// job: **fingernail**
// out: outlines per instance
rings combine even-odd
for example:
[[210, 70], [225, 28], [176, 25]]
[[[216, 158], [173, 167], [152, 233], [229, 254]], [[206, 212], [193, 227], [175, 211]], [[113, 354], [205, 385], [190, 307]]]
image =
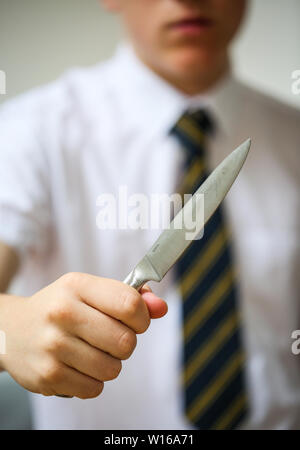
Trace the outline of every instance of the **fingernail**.
[[142, 289], [147, 291], [148, 292], [152, 292], [152, 289], [149, 287], [151, 286], [149, 286], [146, 284], [145, 284]]

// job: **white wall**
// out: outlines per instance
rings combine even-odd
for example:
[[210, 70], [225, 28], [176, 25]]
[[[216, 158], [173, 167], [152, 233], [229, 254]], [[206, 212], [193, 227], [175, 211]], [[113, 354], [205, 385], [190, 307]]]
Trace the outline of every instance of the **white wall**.
[[[67, 68], [73, 65], [89, 65], [109, 56], [121, 35], [117, 20], [103, 11], [99, 4], [99, 0], [0, 0], [0, 68], [7, 73], [7, 96], [0, 95], [0, 102], [33, 86], [52, 80]], [[248, 82], [299, 107], [300, 109], [300, 96], [296, 96], [291, 93], [291, 72], [296, 69], [300, 69], [300, 0], [250, 0], [250, 13], [244, 30], [234, 49], [235, 63], [239, 76]]]
[[[120, 34], [118, 24], [114, 17], [104, 12], [98, 0], [0, 0], [0, 68], [7, 73], [7, 98], [34, 86], [56, 78], [67, 68], [74, 65], [89, 65], [107, 57], [111, 54]], [[0, 101], [4, 99], [0, 96]]]
[[240, 77], [249, 83], [300, 108], [300, 96], [293, 95], [291, 89], [291, 73], [295, 70], [300, 69], [300, 0], [250, 0], [250, 7], [248, 19], [241, 35], [235, 46], [234, 52], [236, 69]]

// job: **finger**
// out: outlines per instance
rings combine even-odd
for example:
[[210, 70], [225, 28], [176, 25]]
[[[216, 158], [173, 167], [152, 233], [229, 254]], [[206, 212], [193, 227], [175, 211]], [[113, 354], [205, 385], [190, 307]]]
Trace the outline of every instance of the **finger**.
[[82, 374], [72, 368], [62, 364], [57, 363], [53, 364], [49, 367], [45, 367], [44, 375], [45, 385], [45, 391], [51, 391], [51, 395], [61, 395], [73, 397], [77, 397], [82, 399], [93, 398], [101, 394], [104, 386], [104, 383], [93, 378]]
[[119, 281], [97, 277], [92, 275], [91, 274], [68, 274], [61, 279], [63, 283], [79, 296], [83, 302], [112, 317], [119, 320], [138, 333], [143, 333], [148, 327], [150, 323], [150, 318], [148, 309], [140, 294], [133, 288]]
[[116, 378], [120, 373], [122, 366], [121, 361], [102, 351], [73, 336], [68, 336], [64, 347], [59, 350], [57, 356], [61, 362], [83, 374], [91, 377], [99, 381], [108, 381]]
[[149, 312], [151, 318], [154, 319], [163, 317], [167, 312], [168, 311], [168, 307], [166, 302], [151, 292], [146, 292], [142, 294], [142, 299], [146, 302]]
[[152, 292], [152, 290], [149, 285], [146, 284], [138, 291], [142, 294], [146, 292]]
[[115, 358], [124, 360], [130, 357], [135, 348], [137, 340], [135, 332], [121, 322], [97, 310], [82, 302], [78, 302], [74, 308], [74, 313], [72, 325], [67, 325], [65, 329], [72, 335], [84, 341], [92, 346], [109, 354]]

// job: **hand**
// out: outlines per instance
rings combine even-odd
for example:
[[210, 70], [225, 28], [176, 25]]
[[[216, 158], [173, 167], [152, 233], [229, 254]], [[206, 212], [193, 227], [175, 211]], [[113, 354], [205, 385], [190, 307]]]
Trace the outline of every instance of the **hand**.
[[142, 288], [141, 293], [121, 282], [80, 273], [71, 273], [63, 276], [55, 282], [29, 298], [6, 296], [0, 297], [0, 327], [6, 334], [7, 347], [6, 354], [1, 356], [1, 366], [21, 385], [28, 390], [48, 396], [53, 395], [75, 396], [84, 399], [96, 397], [102, 392], [105, 381], [114, 379], [119, 375], [122, 365], [121, 361], [129, 358], [135, 348], [137, 340], [136, 334], [143, 333], [147, 330], [151, 318], [159, 318], [166, 314], [167, 306], [165, 302], [154, 295], [148, 287]]

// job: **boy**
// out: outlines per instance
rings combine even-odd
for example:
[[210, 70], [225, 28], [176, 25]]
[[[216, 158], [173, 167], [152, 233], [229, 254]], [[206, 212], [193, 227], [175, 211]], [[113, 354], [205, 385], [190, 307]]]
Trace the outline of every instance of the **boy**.
[[[243, 318], [247, 364], [247, 393], [251, 413], [245, 423], [231, 424], [251, 428], [299, 428], [300, 394], [299, 362], [290, 349], [290, 333], [299, 326], [298, 278], [299, 256], [299, 174], [297, 153], [300, 141], [298, 127], [299, 113], [268, 99], [238, 83], [230, 76], [229, 44], [239, 28], [246, 8], [246, 0], [208, 0], [203, 2], [183, 0], [105, 0], [106, 6], [120, 14], [128, 32], [131, 46], [122, 47], [110, 62], [91, 69], [71, 71], [51, 86], [39, 89], [3, 106], [0, 116], [0, 279], [3, 293], [19, 267], [20, 276], [26, 280], [26, 297], [2, 295], [0, 299], [0, 328], [7, 336], [6, 354], [0, 356], [0, 366], [25, 388], [37, 394], [32, 397], [36, 428], [96, 428], [113, 429], [162, 428], [187, 429], [198, 425], [186, 418], [183, 403], [183, 389], [180, 383], [181, 365], [181, 299], [175, 287], [174, 273], [169, 273], [156, 289], [159, 297], [146, 288], [140, 293], [120, 282], [144, 254], [158, 234], [157, 230], [99, 230], [96, 225], [98, 195], [108, 192], [117, 195], [119, 186], [127, 186], [129, 194], [174, 193], [184, 170], [182, 144], [171, 131], [187, 110], [207, 110], [215, 132], [207, 139], [207, 156], [210, 169], [245, 138], [251, 136], [255, 145], [245, 167], [224, 203], [227, 221], [232, 230], [241, 282], [240, 308]], [[168, 308], [160, 296], [168, 300], [169, 312], [163, 320], [152, 322], [150, 331], [142, 335], [135, 351], [137, 335], [146, 331], [152, 318], [162, 317]], [[120, 362], [127, 359], [123, 371]], [[58, 398], [67, 395], [74, 399]]]

